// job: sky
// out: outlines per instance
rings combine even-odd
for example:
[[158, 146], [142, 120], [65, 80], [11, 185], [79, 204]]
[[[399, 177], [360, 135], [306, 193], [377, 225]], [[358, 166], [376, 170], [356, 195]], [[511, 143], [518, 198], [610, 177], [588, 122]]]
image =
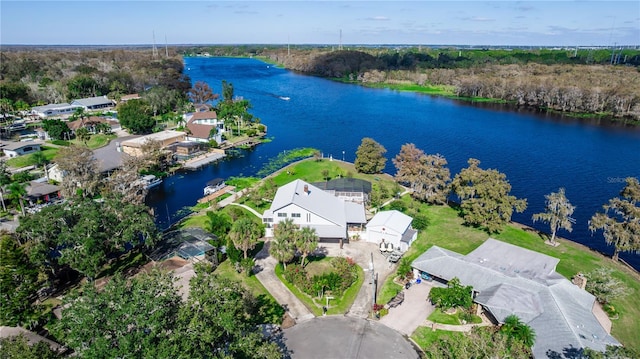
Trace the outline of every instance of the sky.
[[123, 45], [152, 44], [176, 44], [337, 44], [360, 44], [457, 45], [578, 46], [608, 46], [623, 45], [640, 46], [640, 1], [567, 1], [505, 1], [456, 0], [442, 1], [421, 0], [407, 1], [249, 1], [117, 1], [62, 1], [0, 0], [0, 45], [20, 44], [37, 45]]

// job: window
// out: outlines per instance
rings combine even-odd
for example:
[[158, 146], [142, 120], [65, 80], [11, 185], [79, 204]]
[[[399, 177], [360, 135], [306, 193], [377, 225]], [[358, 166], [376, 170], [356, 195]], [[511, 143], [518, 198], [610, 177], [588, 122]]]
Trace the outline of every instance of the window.
[[309, 213], [308, 212], [306, 216], [307, 222], [311, 222], [311, 214]]
[[278, 217], [285, 218], [287, 217], [287, 213], [278, 213]]
[[300, 218], [301, 216], [301, 214], [299, 213], [293, 213], [292, 212], [291, 217], [296, 218]]

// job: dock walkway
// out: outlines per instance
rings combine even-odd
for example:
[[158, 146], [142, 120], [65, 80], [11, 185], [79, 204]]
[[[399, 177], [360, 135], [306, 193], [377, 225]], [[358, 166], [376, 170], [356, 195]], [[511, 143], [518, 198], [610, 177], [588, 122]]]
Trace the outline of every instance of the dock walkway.
[[203, 155], [189, 159], [184, 164], [184, 168], [187, 169], [194, 170], [204, 166], [212, 162], [214, 162], [226, 156], [224, 153], [210, 152]]

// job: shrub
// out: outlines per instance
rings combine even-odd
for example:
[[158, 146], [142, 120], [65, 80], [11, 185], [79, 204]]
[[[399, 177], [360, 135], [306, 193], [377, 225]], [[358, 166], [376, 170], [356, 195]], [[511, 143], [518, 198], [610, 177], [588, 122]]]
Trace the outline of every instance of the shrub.
[[423, 214], [415, 213], [413, 216], [412, 227], [415, 229], [419, 230], [423, 230], [427, 228], [428, 224], [428, 220], [427, 216]]
[[584, 275], [587, 280], [586, 287], [585, 289], [596, 297], [601, 304], [607, 304], [613, 299], [627, 295], [628, 290], [624, 283], [618, 279], [612, 276], [613, 270], [609, 268], [600, 267]]
[[461, 286], [459, 278], [455, 277], [448, 283], [448, 288], [432, 288], [430, 292], [429, 297], [436, 306], [444, 310], [445, 309], [456, 307], [471, 308], [473, 303], [471, 294], [472, 290], [472, 286]]
[[400, 200], [393, 200], [389, 205], [389, 209], [392, 210], [396, 210], [402, 212], [406, 211], [407, 207], [404, 201]]

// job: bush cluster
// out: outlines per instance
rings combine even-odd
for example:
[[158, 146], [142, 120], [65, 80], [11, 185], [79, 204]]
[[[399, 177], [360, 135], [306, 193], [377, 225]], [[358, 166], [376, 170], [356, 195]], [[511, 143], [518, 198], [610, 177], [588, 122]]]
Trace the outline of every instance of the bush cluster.
[[323, 292], [330, 291], [336, 296], [342, 296], [346, 290], [357, 280], [357, 270], [355, 266], [355, 262], [349, 258], [338, 257], [331, 260], [333, 271], [314, 276], [310, 278], [304, 267], [296, 264], [292, 264], [287, 267], [283, 274], [284, 278], [305, 293], [311, 296], [320, 296]]

